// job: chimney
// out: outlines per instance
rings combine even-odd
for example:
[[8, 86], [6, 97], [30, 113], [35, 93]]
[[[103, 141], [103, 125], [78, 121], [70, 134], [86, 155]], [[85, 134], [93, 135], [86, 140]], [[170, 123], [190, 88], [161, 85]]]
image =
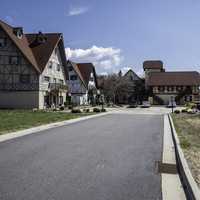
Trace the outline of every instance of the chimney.
[[42, 44], [46, 42], [47, 40], [46, 36], [40, 31], [39, 31], [36, 37], [36, 42], [40, 44]]
[[15, 27], [13, 28], [13, 32], [20, 40], [22, 38], [23, 34], [23, 28], [21, 27]]

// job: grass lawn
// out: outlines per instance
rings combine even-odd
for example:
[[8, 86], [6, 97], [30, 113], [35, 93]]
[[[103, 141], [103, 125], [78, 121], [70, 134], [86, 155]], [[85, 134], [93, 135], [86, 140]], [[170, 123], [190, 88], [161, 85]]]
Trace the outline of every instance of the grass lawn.
[[190, 114], [186, 114], [180, 113], [182, 114], [176, 114], [172, 115], [176, 130], [180, 140], [181, 146], [183, 150], [189, 166], [194, 177], [199, 187], [200, 187], [200, 114], [196, 115]]
[[72, 119], [84, 116], [91, 115], [92, 113], [74, 113], [54, 112], [49, 112], [39, 111], [35, 112], [27, 110], [0, 110], [0, 135], [6, 133], [24, 129], [49, 123], [61, 121]]

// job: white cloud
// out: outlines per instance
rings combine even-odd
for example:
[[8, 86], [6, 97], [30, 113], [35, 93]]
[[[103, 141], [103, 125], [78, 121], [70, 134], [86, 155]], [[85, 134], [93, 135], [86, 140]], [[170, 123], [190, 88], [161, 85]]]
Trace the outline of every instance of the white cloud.
[[84, 6], [80, 7], [72, 7], [72, 5], [69, 9], [68, 14], [68, 16], [72, 16], [79, 15], [83, 14], [89, 11], [89, 7]]
[[96, 67], [97, 72], [100, 73], [107, 73], [118, 72], [120, 68], [119, 67], [123, 59], [122, 55], [121, 54], [121, 50], [116, 48], [110, 47], [104, 48], [106, 47], [98, 47], [94, 45], [90, 48], [86, 49], [74, 49], [66, 48], [66, 53], [67, 59], [71, 60], [75, 62], [92, 62]]

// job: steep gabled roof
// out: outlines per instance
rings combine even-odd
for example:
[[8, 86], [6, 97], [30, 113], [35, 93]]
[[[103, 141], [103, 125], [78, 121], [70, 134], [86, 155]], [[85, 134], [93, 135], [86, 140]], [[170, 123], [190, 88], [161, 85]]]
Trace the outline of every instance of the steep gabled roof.
[[152, 86], [173, 86], [171, 85], [178, 86], [191, 86], [196, 85], [196, 86], [200, 85], [200, 75], [198, 72], [194, 71], [184, 71], [180, 72], [176, 71], [178, 72], [154, 72], [150, 73], [148, 83], [147, 81], [147, 85]]
[[[36, 40], [38, 34], [24, 34], [23, 33], [22, 38], [18, 38], [14, 33], [14, 27], [11, 26], [0, 20], [0, 26], [3, 30], [8, 36], [11, 40], [21, 52], [24, 56], [36, 70], [40, 73], [42, 73], [48, 61], [54, 50], [61, 40], [61, 44], [60, 46], [64, 52], [62, 34], [60, 33], [50, 33], [42, 34], [45, 38], [45, 42], [38, 43]], [[65, 54], [63, 60], [66, 60]]]
[[29, 47], [29, 44], [27, 39], [25, 35], [24, 34], [20, 40], [13, 32], [13, 27], [12, 27], [4, 22], [0, 20], [0, 26], [3, 30], [9, 37], [18, 48], [25, 57], [35, 68], [39, 73], [40, 71], [40, 70], [38, 66], [35, 58], [33, 54], [33, 53]]
[[80, 71], [76, 63], [71, 61], [68, 61], [72, 66], [75, 71], [78, 75], [80, 79], [86, 88], [87, 88], [87, 86]]
[[96, 73], [94, 65], [91, 63], [77, 63], [77, 66], [81, 74], [86, 85], [88, 86], [89, 81], [90, 79], [91, 73], [93, 73], [95, 77], [94, 76], [96, 84], [97, 85]]
[[96, 86], [98, 85], [97, 82], [97, 80], [95, 68], [93, 64], [91, 63], [75, 63], [71, 61], [67, 61], [71, 63], [74, 69], [83, 83], [86, 88], [88, 88], [88, 86], [91, 74], [92, 72], [94, 75], [94, 77]]
[[58, 44], [61, 38], [62, 34], [60, 33], [46, 33], [42, 36], [46, 38], [46, 41], [43, 43], [37, 43], [36, 39], [38, 35], [39, 34], [26, 34], [26, 38], [27, 38], [29, 44], [29, 48], [30, 48], [36, 60], [38, 66], [41, 71], [43, 71], [47, 63], [55, 48]]
[[138, 79], [142, 79], [131, 69], [130, 69], [124, 74], [124, 78], [125, 77], [130, 73], [134, 74]]

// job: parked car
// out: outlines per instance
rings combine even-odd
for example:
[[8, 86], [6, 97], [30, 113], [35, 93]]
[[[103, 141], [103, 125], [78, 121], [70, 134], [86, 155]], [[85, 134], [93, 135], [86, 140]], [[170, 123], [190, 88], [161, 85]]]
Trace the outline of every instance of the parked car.
[[173, 108], [171, 107], [175, 108], [176, 106], [176, 102], [174, 101], [170, 101], [168, 105], [166, 106], [169, 108]]
[[149, 108], [151, 106], [149, 101], [143, 101], [141, 107], [142, 108]]
[[130, 104], [126, 107], [129, 108], [137, 108], [138, 106], [139, 105], [135, 102]]

